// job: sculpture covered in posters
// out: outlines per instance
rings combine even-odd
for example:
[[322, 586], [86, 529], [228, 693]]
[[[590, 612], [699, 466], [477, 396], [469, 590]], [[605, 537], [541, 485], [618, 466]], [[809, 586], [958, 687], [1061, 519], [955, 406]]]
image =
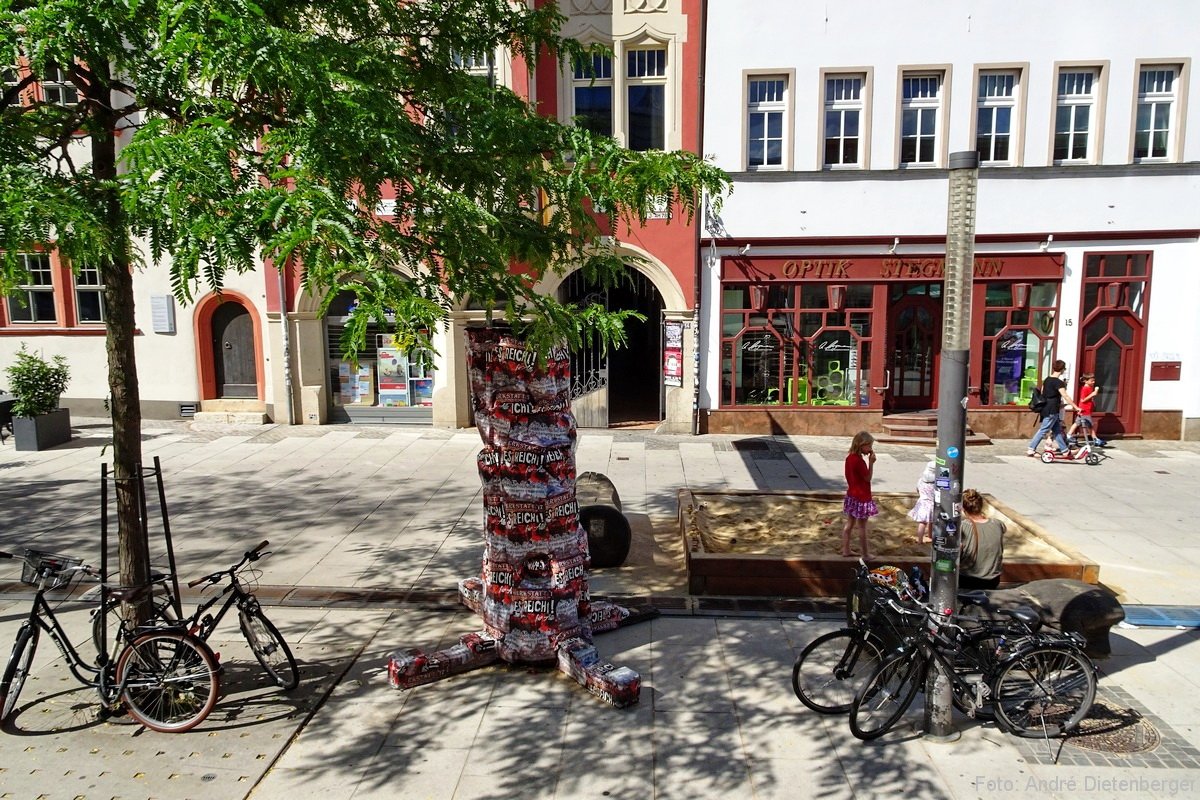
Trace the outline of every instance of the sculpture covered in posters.
[[509, 331], [490, 328], [468, 330], [468, 363], [476, 424], [484, 445], [477, 457], [485, 508], [484, 550], [481, 575], [459, 581], [460, 598], [483, 619], [483, 630], [464, 635], [456, 646], [430, 654], [411, 649], [394, 652], [389, 660], [389, 681], [395, 688], [409, 688], [501, 660], [520, 664], [555, 664], [605, 701], [620, 708], [638, 702], [640, 677], [634, 670], [604, 662], [592, 642], [592, 633], [611, 629], [632, 618], [627, 609], [608, 602], [591, 603], [588, 588], [588, 539], [579, 523], [575, 489], [576, 425], [570, 410], [570, 356], [564, 347], [551, 352], [542, 360]]

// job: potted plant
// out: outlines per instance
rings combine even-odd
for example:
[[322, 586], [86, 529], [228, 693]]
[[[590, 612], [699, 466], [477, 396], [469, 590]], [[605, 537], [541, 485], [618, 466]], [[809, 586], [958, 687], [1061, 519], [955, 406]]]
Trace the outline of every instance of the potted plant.
[[16, 355], [16, 361], [7, 368], [8, 391], [15, 398], [12, 405], [13, 431], [16, 450], [41, 450], [67, 442], [71, 437], [69, 410], [59, 408], [60, 399], [69, 382], [69, 368], [63, 356], [55, 356], [51, 362], [28, 350], [24, 344]]

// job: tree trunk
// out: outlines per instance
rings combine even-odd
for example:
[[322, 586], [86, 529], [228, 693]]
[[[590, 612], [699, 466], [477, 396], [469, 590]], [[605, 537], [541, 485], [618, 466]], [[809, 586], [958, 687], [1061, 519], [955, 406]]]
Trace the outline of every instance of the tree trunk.
[[[139, 388], [135, 357], [135, 320], [129, 225], [116, 188], [117, 164], [116, 120], [112, 116], [112, 92], [109, 86], [108, 64], [90, 64], [97, 77], [88, 97], [98, 122], [91, 134], [92, 169], [100, 187], [98, 201], [113, 240], [110, 256], [100, 267], [104, 285], [110, 406], [113, 428], [113, 478], [118, 526], [120, 581], [125, 586], [140, 586], [148, 583], [150, 571], [147, 533], [142, 524], [137, 476], [141, 467], [141, 420]], [[138, 622], [149, 619], [151, 607], [148, 596], [138, 607]]]

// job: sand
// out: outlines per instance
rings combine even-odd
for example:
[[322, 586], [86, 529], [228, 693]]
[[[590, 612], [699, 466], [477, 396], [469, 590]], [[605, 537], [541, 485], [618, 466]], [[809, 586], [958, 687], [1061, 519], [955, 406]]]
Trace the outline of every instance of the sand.
[[[695, 497], [700, 505], [698, 520], [705, 552], [774, 555], [787, 557], [811, 555], [840, 556], [843, 521], [841, 498], [826, 500], [786, 495], [699, 495]], [[870, 521], [868, 531], [872, 556], [929, 557], [929, 544], [917, 545], [916, 523], [905, 516], [914, 502], [910, 497], [875, 497], [881, 513]], [[1059, 555], [1057, 550], [1017, 525], [1006, 523], [1005, 558], [1042, 559]], [[851, 536], [851, 552], [858, 555], [858, 535], [856, 530]]]

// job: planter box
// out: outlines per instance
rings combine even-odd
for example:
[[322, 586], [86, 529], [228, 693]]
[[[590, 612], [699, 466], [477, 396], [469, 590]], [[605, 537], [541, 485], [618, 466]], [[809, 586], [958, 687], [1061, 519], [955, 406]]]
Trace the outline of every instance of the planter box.
[[61, 408], [47, 414], [34, 417], [13, 417], [13, 431], [16, 451], [37, 451], [47, 449], [68, 442], [71, 438], [71, 430], [69, 410]]

